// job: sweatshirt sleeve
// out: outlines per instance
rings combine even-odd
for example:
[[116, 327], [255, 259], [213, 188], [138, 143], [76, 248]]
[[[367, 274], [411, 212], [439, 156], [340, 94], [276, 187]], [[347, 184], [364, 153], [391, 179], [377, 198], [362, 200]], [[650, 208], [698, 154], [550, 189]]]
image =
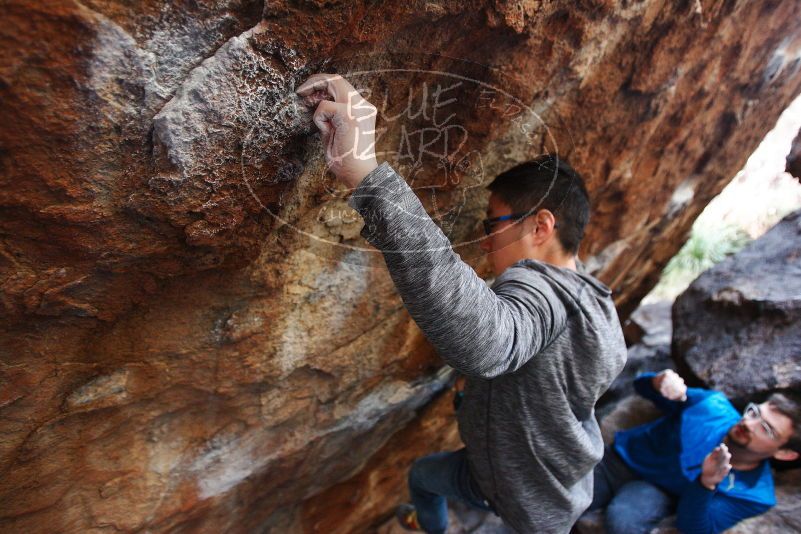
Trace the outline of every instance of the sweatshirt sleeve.
[[634, 381], [633, 385], [635, 392], [644, 398], [651, 401], [663, 412], [667, 414], [672, 414], [687, 407], [701, 402], [711, 395], [718, 393], [716, 391], [700, 388], [687, 387], [687, 399], [684, 401], [675, 401], [669, 400], [653, 387], [653, 378], [659, 373], [651, 372], [646, 372], [637, 376]]
[[653, 387], [653, 378], [658, 374], [653, 372], [648, 372], [638, 375], [635, 379], [633, 385], [636, 393], [652, 402], [664, 413], [671, 414], [680, 409], [682, 403], [678, 401], [672, 401], [667, 399]]
[[704, 488], [697, 478], [693, 483], [689, 484], [680, 497], [677, 512], [677, 526], [683, 534], [717, 534], [733, 526], [744, 519], [763, 513], [771, 507], [766, 505], [735, 498]]
[[386, 161], [365, 177], [348, 199], [348, 205], [360, 213], [366, 223], [360, 234], [382, 253], [390, 275], [409, 313], [446, 363], [465, 374], [482, 378], [492, 378], [518, 369], [538, 353], [560, 334], [566, 322], [566, 310], [547, 282], [536, 283], [536, 277], [526, 277], [526, 281], [508, 276], [500, 277], [492, 289], [454, 252], [448, 239], [428, 215], [417, 197], [405, 181]]

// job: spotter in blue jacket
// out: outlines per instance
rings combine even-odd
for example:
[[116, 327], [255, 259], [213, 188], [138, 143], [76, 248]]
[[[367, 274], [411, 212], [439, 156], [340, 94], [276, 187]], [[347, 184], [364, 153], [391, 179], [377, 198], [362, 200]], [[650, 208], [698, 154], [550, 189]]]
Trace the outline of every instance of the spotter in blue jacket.
[[763, 513], [775, 505], [774, 484], [769, 462], [765, 460], [756, 468], [745, 471], [733, 469], [713, 492], [705, 488], [699, 482], [701, 466], [706, 456], [723, 441], [730, 429], [743, 417], [722, 392], [698, 388], [687, 388], [687, 401], [669, 401], [653, 388], [652, 380], [656, 373], [644, 373], [633, 382], [637, 393], [654, 403], [665, 415], [654, 421], [628, 430], [617, 432], [615, 436], [615, 449], [628, 466], [645, 480], [662, 488], [678, 498], [677, 525], [684, 534], [721, 532], [746, 518]]

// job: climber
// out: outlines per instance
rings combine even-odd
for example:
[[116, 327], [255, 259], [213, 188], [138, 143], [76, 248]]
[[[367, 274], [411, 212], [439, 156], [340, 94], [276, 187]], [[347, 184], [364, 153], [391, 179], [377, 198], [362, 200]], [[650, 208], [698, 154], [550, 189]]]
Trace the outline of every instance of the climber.
[[418, 459], [411, 468], [408, 483], [413, 504], [400, 506], [397, 514], [404, 528], [444, 534], [447, 527], [447, 499], [457, 498], [481, 509], [494, 511], [508, 525], [520, 533], [566, 533], [592, 500], [593, 467], [601, 460], [604, 446], [593, 409], [597, 400], [623, 368], [627, 349], [609, 288], [588, 273], [576, 255], [589, 215], [589, 199], [581, 178], [565, 161], [549, 154], [521, 164], [499, 175], [490, 186], [488, 219], [483, 222], [487, 238], [482, 244], [496, 277], [490, 288], [452, 249], [449, 240], [427, 214], [407, 182], [385, 161], [379, 165], [374, 154], [376, 109], [339, 75], [315, 74], [295, 90], [305, 104], [314, 109], [314, 122], [321, 132], [327, 162], [336, 177], [352, 190], [348, 202], [366, 221], [360, 235], [382, 252], [387, 268], [410, 315], [447, 364], [466, 375], [464, 398], [458, 413], [459, 432], [466, 447], [454, 452], [443, 452]]
[[633, 382], [636, 392], [652, 402], [666, 414], [655, 421], [616, 433], [614, 444], [606, 448], [603, 460], [595, 469], [595, 493], [589, 511], [606, 507], [605, 519], [606, 529], [610, 534], [647, 533], [665, 517], [675, 513], [678, 528], [686, 534], [721, 532], [746, 518], [763, 513], [775, 504], [774, 490], [769, 458], [781, 461], [796, 461], [801, 451], [801, 403], [777, 392], [760, 404], [749, 403], [742, 417], [722, 393], [700, 388], [688, 388], [681, 377], [671, 369], [657, 373], [644, 373]]

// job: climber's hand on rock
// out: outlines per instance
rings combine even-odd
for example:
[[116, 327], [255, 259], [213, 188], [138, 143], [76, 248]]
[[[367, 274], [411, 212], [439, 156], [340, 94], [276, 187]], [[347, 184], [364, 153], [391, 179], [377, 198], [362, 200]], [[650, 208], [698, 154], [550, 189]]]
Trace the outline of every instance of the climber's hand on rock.
[[314, 112], [314, 123], [321, 132], [327, 165], [342, 183], [351, 188], [357, 187], [368, 173], [377, 167], [375, 152], [375, 126], [377, 109], [365, 99], [352, 85], [338, 74], [321, 74], [313, 74], [302, 84], [295, 91], [309, 108], [316, 108]]
[[687, 387], [682, 377], [672, 370], [666, 369], [653, 378], [653, 387], [664, 397], [669, 400], [676, 401], [687, 401]]
[[728, 475], [732, 468], [731, 462], [731, 454], [725, 444], [722, 443], [707, 455], [702, 465], [702, 469], [700, 483], [708, 489], [712, 490]]

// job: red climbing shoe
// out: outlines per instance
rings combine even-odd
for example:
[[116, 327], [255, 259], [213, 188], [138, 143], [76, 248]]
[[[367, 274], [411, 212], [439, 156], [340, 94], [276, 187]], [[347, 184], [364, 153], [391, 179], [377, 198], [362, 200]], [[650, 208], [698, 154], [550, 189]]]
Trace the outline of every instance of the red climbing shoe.
[[423, 531], [418, 522], [416, 511], [413, 505], [408, 503], [406, 504], [401, 504], [396, 510], [396, 517], [399, 523], [405, 530], [416, 531]]

